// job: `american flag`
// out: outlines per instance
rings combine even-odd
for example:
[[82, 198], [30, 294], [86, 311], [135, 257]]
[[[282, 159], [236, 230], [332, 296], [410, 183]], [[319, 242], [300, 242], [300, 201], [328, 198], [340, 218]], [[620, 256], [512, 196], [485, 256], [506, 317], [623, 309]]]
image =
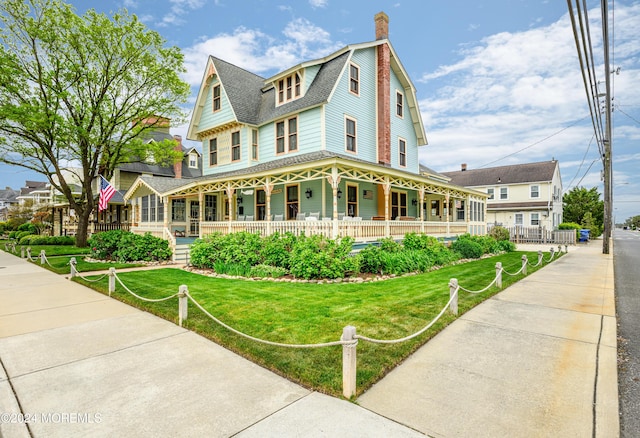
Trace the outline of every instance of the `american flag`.
[[116, 191], [114, 187], [100, 174], [100, 187], [99, 198], [98, 211], [100, 212], [107, 209], [108, 203], [111, 198], [115, 195]]

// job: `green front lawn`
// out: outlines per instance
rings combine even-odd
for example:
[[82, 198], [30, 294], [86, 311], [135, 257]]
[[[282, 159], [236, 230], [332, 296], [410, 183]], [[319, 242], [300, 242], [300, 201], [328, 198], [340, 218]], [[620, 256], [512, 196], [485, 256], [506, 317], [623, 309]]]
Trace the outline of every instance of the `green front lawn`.
[[[370, 283], [314, 284], [222, 279], [207, 277], [181, 270], [168, 268], [150, 271], [125, 272], [117, 274], [123, 283], [136, 294], [150, 298], [166, 297], [176, 292], [181, 284], [188, 285], [190, 295], [213, 315], [239, 331], [269, 341], [297, 344], [312, 344], [339, 340], [344, 326], [355, 325], [358, 334], [374, 338], [393, 339], [404, 337], [421, 329], [437, 315], [449, 300], [449, 279], [455, 277], [463, 287], [474, 290], [482, 289], [495, 278], [495, 263], [500, 261], [508, 272], [515, 272], [520, 268], [522, 252], [515, 252], [444, 268], [429, 273]], [[296, 349], [263, 345], [234, 334], [219, 326], [190, 303], [186, 327], [199, 333], [263, 366], [317, 391], [339, 396], [342, 392], [342, 350], [341, 346], [313, 349]], [[392, 345], [376, 345], [361, 340], [357, 348], [357, 390], [359, 395], [456, 318], [448, 312], [429, 330], [414, 340]], [[178, 298], [158, 303], [141, 302], [118, 285], [113, 297], [177, 323]], [[463, 313], [499, 291], [495, 286], [479, 296], [460, 292], [459, 313]], [[107, 278], [94, 283], [80, 282], [107, 294]], [[503, 287], [507, 286], [523, 276], [513, 277], [503, 274]], [[537, 263], [537, 252], [527, 252], [530, 262]], [[528, 267], [529, 274], [539, 269]]]

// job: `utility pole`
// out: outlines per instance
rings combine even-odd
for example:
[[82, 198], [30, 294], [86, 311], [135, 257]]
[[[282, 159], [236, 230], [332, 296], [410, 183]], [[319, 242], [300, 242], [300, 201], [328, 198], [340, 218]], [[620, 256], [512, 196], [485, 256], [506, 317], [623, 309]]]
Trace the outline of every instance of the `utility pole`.
[[603, 254], [610, 254], [610, 240], [612, 236], [612, 153], [612, 127], [611, 123], [612, 107], [611, 84], [611, 68], [609, 56], [608, 8], [608, 0], [601, 0], [602, 25], [604, 58], [606, 94], [606, 118], [605, 137], [603, 141], [604, 157], [603, 155], [604, 179], [604, 207]]

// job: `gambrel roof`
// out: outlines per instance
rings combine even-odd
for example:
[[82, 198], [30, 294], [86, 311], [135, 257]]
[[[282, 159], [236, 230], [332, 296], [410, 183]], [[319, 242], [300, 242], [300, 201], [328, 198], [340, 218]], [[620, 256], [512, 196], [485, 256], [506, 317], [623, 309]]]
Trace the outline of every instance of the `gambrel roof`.
[[[259, 126], [285, 116], [321, 105], [329, 102], [348, 61], [356, 50], [375, 47], [381, 44], [388, 44], [390, 49], [391, 66], [404, 88], [410, 90], [406, 96], [406, 100], [418, 141], [418, 145], [427, 144], [426, 135], [416, 100], [415, 88], [389, 41], [385, 39], [366, 43], [349, 45], [323, 58], [302, 63], [292, 67], [269, 78], [263, 78], [225, 61], [213, 56], [209, 57], [200, 87], [187, 136], [191, 140], [199, 140], [197, 134], [202, 131], [196, 124], [201, 118], [208, 89], [207, 82], [212, 74], [217, 74], [222, 88], [228, 99], [237, 122], [255, 126]], [[280, 78], [312, 66], [321, 66], [318, 72], [302, 97], [276, 107], [275, 89], [273, 84]]]
[[558, 161], [553, 160], [549, 161], [512, 165], [488, 168], [464, 170], [452, 172], [441, 172], [446, 176], [451, 178], [451, 183], [461, 186], [468, 187], [490, 186], [499, 184], [503, 185], [508, 184], [518, 184], [542, 182], [549, 182], [553, 180], [554, 174], [558, 165]]

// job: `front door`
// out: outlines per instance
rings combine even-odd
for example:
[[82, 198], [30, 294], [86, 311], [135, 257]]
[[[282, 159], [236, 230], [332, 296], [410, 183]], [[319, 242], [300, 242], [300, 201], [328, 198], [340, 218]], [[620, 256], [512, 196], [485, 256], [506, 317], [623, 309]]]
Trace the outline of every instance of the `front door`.
[[190, 205], [190, 211], [189, 220], [190, 224], [189, 229], [189, 236], [199, 236], [199, 201], [192, 201]]

